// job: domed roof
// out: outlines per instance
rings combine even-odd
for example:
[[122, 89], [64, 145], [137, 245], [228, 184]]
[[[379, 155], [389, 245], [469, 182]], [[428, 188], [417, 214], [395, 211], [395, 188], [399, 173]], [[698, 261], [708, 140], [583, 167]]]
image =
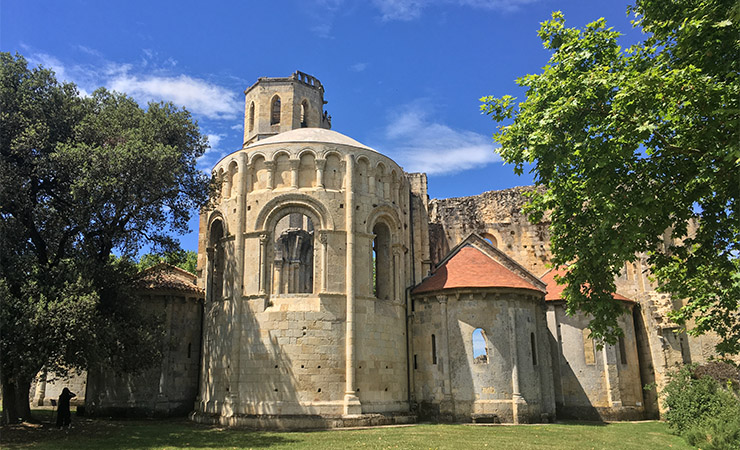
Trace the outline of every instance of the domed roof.
[[374, 151], [375, 150], [347, 136], [332, 130], [320, 128], [300, 128], [288, 131], [260, 140], [249, 145], [246, 149], [251, 149], [258, 146], [271, 144], [288, 143], [305, 143], [338, 144], [366, 149]]

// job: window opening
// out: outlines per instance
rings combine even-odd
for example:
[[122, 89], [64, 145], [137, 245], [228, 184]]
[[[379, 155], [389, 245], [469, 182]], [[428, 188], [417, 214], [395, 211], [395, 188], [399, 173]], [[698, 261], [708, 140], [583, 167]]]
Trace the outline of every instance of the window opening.
[[627, 363], [627, 359], [625, 341], [623, 336], [619, 336], [618, 341], [618, 345], [620, 356], [620, 358], [621, 364], [626, 365]]
[[212, 260], [210, 266], [210, 291], [211, 299], [215, 301], [219, 300], [223, 298], [223, 277], [225, 261], [223, 244], [221, 241], [224, 236], [223, 224], [221, 220], [215, 220], [211, 226], [209, 255]]
[[271, 125], [278, 124], [280, 123], [281, 115], [281, 101], [278, 95], [273, 98], [271, 106]]
[[434, 334], [431, 335], [432, 353], [432, 362], [435, 366], [437, 363], [437, 355], [436, 342], [436, 338]]
[[474, 364], [488, 364], [488, 351], [485, 333], [482, 328], [478, 328], [473, 331], [472, 336], [473, 352]]
[[308, 101], [304, 100], [301, 105], [300, 110], [300, 126], [303, 128], [308, 127]]
[[253, 101], [250, 106], [249, 113], [248, 125], [248, 129], [250, 132], [253, 131], [254, 126], [255, 112], [255, 105]]
[[291, 213], [280, 219], [275, 226], [274, 235], [273, 293], [277, 294], [292, 293], [313, 293], [314, 237], [314, 228], [311, 219], [307, 216], [300, 213]]
[[373, 229], [375, 236], [372, 249], [373, 255], [373, 292], [376, 298], [381, 299], [390, 299], [392, 294], [392, 284], [393, 262], [391, 256], [391, 243], [390, 230], [387, 225], [378, 222]]
[[590, 331], [587, 329], [583, 330], [584, 353], [585, 363], [588, 365], [595, 365], [595, 351], [593, 339], [590, 336]]
[[532, 356], [532, 362], [533, 366], [536, 366], [537, 364], [536, 342], [536, 341], [534, 333], [530, 333], [531, 352]]

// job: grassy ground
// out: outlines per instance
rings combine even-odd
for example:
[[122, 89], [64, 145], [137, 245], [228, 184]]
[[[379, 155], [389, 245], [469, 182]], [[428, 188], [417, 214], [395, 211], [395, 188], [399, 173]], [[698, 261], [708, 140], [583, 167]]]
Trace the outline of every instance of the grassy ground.
[[73, 417], [73, 427], [69, 430], [58, 430], [47, 422], [37, 425], [24, 424], [0, 429], [0, 446], [4, 449], [24, 448], [43, 449], [171, 449], [186, 448], [209, 449], [273, 449], [296, 448], [339, 449], [353, 448], [372, 449], [468, 449], [486, 448], [523, 450], [551, 448], [574, 449], [689, 449], [682, 439], [669, 433], [665, 423], [654, 422], [599, 424], [563, 424], [511, 426], [501, 425], [486, 426], [478, 425], [420, 425], [367, 429], [306, 432], [269, 432], [225, 429], [195, 424], [184, 419], [170, 420], [95, 420]]

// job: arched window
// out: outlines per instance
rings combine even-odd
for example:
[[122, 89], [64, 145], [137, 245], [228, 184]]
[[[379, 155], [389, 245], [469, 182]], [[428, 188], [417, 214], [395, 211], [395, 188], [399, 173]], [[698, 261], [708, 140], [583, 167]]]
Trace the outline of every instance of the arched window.
[[392, 295], [392, 286], [393, 262], [391, 256], [391, 239], [389, 227], [383, 223], [377, 223], [373, 229], [375, 236], [372, 249], [373, 253], [373, 292], [377, 299], [390, 299]]
[[301, 104], [300, 113], [300, 126], [303, 128], [308, 127], [308, 117], [309, 107], [308, 102], [307, 100], [303, 100]]
[[313, 293], [314, 237], [314, 230], [312, 221], [308, 216], [298, 213], [290, 213], [281, 218], [277, 223], [274, 230], [275, 242], [274, 241], [273, 286], [273, 294], [304, 293]]
[[484, 239], [485, 240], [494, 247], [497, 247], [497, 242], [496, 237], [489, 233], [484, 233], [482, 236]]
[[281, 102], [280, 97], [276, 95], [273, 99], [271, 103], [271, 125], [279, 124], [281, 119]]
[[209, 237], [208, 256], [210, 260], [209, 263], [210, 299], [216, 301], [223, 298], [223, 279], [225, 260], [222, 238], [224, 237], [224, 232], [222, 220], [217, 220], [212, 223]]
[[255, 106], [254, 102], [252, 102], [249, 109], [248, 128], [249, 132], [253, 131], [254, 126], [255, 112]]
[[474, 364], [486, 364], [489, 362], [488, 357], [488, 351], [485, 333], [482, 328], [478, 328], [473, 331], [472, 336], [473, 356], [473, 360]]

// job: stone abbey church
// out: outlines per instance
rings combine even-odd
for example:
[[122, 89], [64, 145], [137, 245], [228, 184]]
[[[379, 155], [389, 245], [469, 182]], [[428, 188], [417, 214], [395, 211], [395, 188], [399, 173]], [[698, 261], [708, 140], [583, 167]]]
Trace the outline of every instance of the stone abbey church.
[[223, 158], [212, 170], [224, 181], [214, 207], [200, 216], [197, 282], [174, 270], [151, 277], [143, 289], [166, 319], [168, 329], [163, 364], [145, 377], [128, 378], [89, 373], [85, 403], [91, 413], [131, 408], [162, 413], [187, 412], [198, 422], [270, 428], [313, 428], [413, 422], [417, 420], [525, 423], [549, 421], [560, 418], [629, 420], [656, 417], [661, 409], [655, 390], [643, 390], [644, 385], [664, 386], [668, 372], [682, 363], [705, 361], [713, 355], [713, 338], [690, 338], [665, 316], [675, 302], [654, 290], [642, 259], [623, 268], [614, 297], [624, 304], [626, 313], [618, 320], [625, 334], [616, 345], [599, 346], [589, 336], [587, 316], [567, 316], [553, 270], [547, 270], [550, 257], [548, 223], [530, 224], [521, 211], [529, 187], [488, 192], [472, 197], [429, 200], [424, 173], [407, 173], [389, 157], [331, 129], [331, 118], [324, 110], [324, 87], [313, 77], [297, 71], [288, 78], [261, 78], [245, 91], [244, 147]]

